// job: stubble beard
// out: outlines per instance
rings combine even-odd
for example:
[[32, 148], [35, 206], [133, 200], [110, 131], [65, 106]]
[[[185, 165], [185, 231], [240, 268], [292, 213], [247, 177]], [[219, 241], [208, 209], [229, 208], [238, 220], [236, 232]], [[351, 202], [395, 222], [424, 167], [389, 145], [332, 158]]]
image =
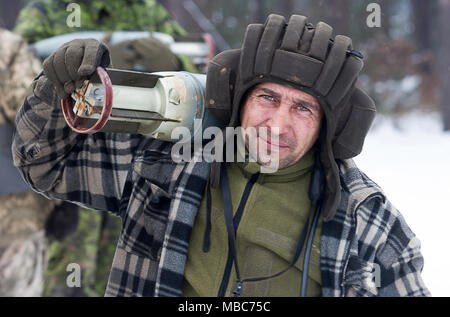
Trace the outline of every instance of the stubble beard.
[[[284, 138], [278, 138], [278, 141], [288, 145], [288, 148], [281, 149], [273, 149], [267, 146], [264, 140], [266, 138], [261, 138], [260, 131], [260, 127], [256, 127], [256, 136], [251, 136], [252, 138], [256, 138], [257, 145], [257, 149], [256, 154], [249, 147], [249, 140], [250, 136], [247, 134], [245, 134], [245, 146], [250, 155], [259, 165], [267, 167], [268, 166], [277, 166], [277, 169], [282, 169], [291, 166], [297, 162], [298, 155], [292, 151], [297, 145], [295, 141]], [[280, 153], [285, 151], [289, 151], [286, 157], [280, 158]], [[270, 131], [265, 135], [270, 137]], [[260, 147], [264, 147], [263, 149]]]

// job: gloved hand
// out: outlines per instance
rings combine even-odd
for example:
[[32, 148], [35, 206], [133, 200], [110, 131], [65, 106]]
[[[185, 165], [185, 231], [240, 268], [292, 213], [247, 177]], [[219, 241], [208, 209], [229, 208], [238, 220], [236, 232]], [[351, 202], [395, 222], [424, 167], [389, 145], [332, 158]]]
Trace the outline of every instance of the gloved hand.
[[56, 89], [59, 98], [63, 99], [69, 96], [76, 88], [80, 88], [83, 82], [93, 74], [98, 66], [107, 67], [110, 63], [110, 57], [108, 49], [104, 44], [94, 39], [75, 39], [63, 45], [58, 49], [44, 61], [43, 66], [44, 73], [54, 85]]

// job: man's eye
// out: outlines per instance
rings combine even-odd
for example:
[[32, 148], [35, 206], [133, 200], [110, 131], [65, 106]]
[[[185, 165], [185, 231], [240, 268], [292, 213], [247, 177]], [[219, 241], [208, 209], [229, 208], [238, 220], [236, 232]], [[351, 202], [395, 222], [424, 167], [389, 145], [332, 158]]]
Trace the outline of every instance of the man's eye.
[[309, 111], [309, 108], [305, 107], [306, 106], [299, 105], [297, 108], [298, 110], [303, 111]]
[[273, 96], [267, 95], [260, 95], [260, 97], [264, 98], [264, 99], [269, 101], [273, 101], [275, 100]]

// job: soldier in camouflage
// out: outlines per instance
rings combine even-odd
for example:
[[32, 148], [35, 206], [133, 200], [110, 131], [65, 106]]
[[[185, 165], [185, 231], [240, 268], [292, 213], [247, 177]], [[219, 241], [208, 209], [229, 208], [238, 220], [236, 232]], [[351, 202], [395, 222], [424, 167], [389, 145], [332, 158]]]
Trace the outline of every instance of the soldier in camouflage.
[[[22, 190], [0, 195], [0, 296], [40, 296], [42, 292], [43, 276], [47, 266], [47, 240], [45, 232], [45, 226], [49, 216], [57, 203], [29, 190]], [[13, 126], [16, 114], [24, 99], [31, 92], [28, 88], [31, 82], [41, 69], [40, 61], [33, 56], [23, 38], [5, 29], [0, 29], [0, 41], [1, 45], [0, 56], [0, 124], [3, 132]], [[2, 146], [1, 152], [2, 158], [2, 169], [9, 159], [12, 163], [12, 155], [7, 145], [9, 141], [4, 133], [0, 135]], [[12, 180], [1, 179], [3, 182]]]
[[[121, 228], [119, 219], [107, 213], [99, 213], [88, 210], [80, 209], [78, 230], [67, 237], [64, 242], [52, 241], [50, 247], [49, 267], [46, 274], [44, 292], [44, 296], [102, 296], [105, 291], [116, 244]], [[165, 9], [154, 0], [112, 0], [107, 2], [101, 1], [75, 1], [80, 7], [80, 27], [69, 27], [66, 22], [69, 13], [66, 9], [71, 0], [52, 1], [48, 0], [31, 0], [20, 13], [16, 29], [31, 43], [50, 37], [66, 33], [93, 30], [114, 31], [118, 30], [149, 31], [161, 32], [174, 36], [185, 35], [185, 31], [173, 20]], [[110, 48], [113, 67], [132, 70], [137, 63], [147, 71], [174, 70], [183, 69], [192, 72], [196, 71], [189, 59], [183, 56], [176, 56], [166, 47], [155, 39], [139, 39], [118, 44]], [[65, 270], [70, 263], [78, 263], [81, 268], [81, 287], [69, 288], [66, 284], [66, 279], [69, 273]]]
[[[15, 30], [20, 33], [31, 43], [57, 35], [78, 31], [96, 30], [103, 31], [128, 30], [155, 31], [165, 33], [172, 35], [184, 35], [185, 31], [173, 20], [163, 6], [159, 5], [156, 0], [125, 0], [91, 1], [83, 0], [79, 1], [65, 0], [30, 0], [25, 8], [20, 12]], [[80, 7], [80, 27], [69, 27], [66, 22], [69, 13], [66, 9], [70, 3], [77, 3]]]

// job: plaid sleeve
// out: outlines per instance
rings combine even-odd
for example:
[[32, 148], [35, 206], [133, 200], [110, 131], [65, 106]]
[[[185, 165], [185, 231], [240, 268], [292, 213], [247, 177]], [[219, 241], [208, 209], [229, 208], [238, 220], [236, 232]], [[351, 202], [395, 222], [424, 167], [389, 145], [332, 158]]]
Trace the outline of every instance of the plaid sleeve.
[[380, 268], [381, 286], [378, 292], [379, 296], [389, 297], [396, 296], [406, 297], [419, 296], [432, 296], [427, 288], [421, 276], [424, 260], [420, 250], [421, 245], [419, 240], [411, 230], [400, 213], [387, 200], [387, 204], [393, 211], [394, 218], [387, 233], [387, 237], [384, 244], [377, 253], [377, 259], [380, 263]]
[[34, 94], [27, 98], [18, 113], [16, 120], [16, 130], [14, 136], [12, 149], [14, 162], [31, 188], [49, 198], [67, 200], [92, 209], [107, 211], [120, 215], [119, 207], [123, 189], [133, 155], [143, 137], [126, 134], [98, 133], [92, 135], [78, 134], [72, 131], [65, 122], [54, 87], [42, 73], [35, 81]]

